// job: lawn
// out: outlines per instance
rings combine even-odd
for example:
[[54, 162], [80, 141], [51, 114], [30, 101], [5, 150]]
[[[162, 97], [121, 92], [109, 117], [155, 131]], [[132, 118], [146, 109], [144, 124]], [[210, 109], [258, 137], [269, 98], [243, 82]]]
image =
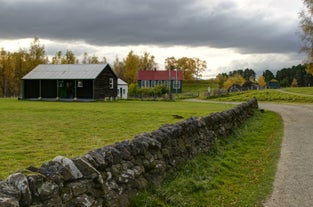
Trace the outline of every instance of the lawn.
[[302, 94], [305, 95], [313, 95], [313, 87], [294, 87], [290, 88], [283, 88], [282, 90], [289, 92]]
[[271, 194], [273, 182], [280, 153], [280, 148], [283, 132], [283, 123], [281, 118], [278, 114], [267, 111], [264, 113], [258, 112], [252, 117], [238, 130], [232, 135], [226, 138], [218, 140], [212, 150], [207, 154], [201, 154], [196, 158], [187, 162], [184, 168], [180, 171], [172, 173], [159, 188], [144, 190], [133, 199], [131, 206], [160, 207], [186, 207], [245, 206], [262, 206], [267, 197]]
[[213, 88], [218, 88], [218, 84], [216, 84], [214, 80], [187, 80], [183, 81], [183, 92], [186, 93], [194, 93], [198, 92], [201, 93], [208, 92], [208, 87], [210, 87], [213, 91]]
[[[301, 95], [304, 94], [309, 94], [311, 90], [310, 89], [312, 88], [303, 88], [301, 92], [301, 93], [303, 93], [298, 95], [296, 94], [291, 94], [279, 91], [280, 90], [275, 89], [253, 90], [241, 92], [231, 93], [222, 97], [214, 97], [210, 98], [213, 100], [224, 101], [246, 101], [254, 97], [256, 97], [258, 101], [272, 102], [293, 103], [313, 103], [313, 96], [305, 96]], [[283, 89], [287, 91], [289, 90], [287, 89]], [[300, 89], [299, 92], [300, 94]]]
[[211, 92], [212, 91], [217, 88], [218, 88], [218, 84], [213, 80], [184, 80], [183, 83], [183, 93], [175, 95], [177, 94], [174, 93], [175, 97], [179, 99], [185, 99], [199, 97], [207, 97], [208, 88], [210, 87]]
[[82, 155], [92, 149], [101, 147], [119, 141], [132, 139], [137, 134], [144, 132], [149, 132], [156, 129], [163, 124], [178, 122], [179, 120], [174, 118], [173, 115], [178, 115], [188, 118], [192, 116], [205, 116], [213, 112], [226, 110], [234, 106], [221, 104], [184, 102], [134, 101], [100, 102], [89, 102], [85, 103], [71, 102], [42, 102], [18, 101], [15, 99], [0, 99], [0, 141], [0, 178], [4, 178], [11, 173], [17, 170], [22, 169], [31, 165], [38, 166], [44, 162], [53, 159], [56, 155], [61, 155], [72, 158]]

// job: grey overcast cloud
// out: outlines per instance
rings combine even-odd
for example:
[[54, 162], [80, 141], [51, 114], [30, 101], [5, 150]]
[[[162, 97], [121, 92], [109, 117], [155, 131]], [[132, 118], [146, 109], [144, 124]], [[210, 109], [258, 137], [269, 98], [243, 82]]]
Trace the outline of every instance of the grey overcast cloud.
[[251, 68], [260, 74], [267, 69], [273, 71], [303, 63], [304, 54], [298, 54], [301, 46], [298, 11], [303, 7], [302, 0], [264, 0], [260, 1], [248, 0], [143, 0], [56, 0], [52, 1], [44, 0], [0, 0], [0, 47], [10, 51], [15, 51], [21, 48], [28, 49], [31, 42], [36, 35], [45, 47], [47, 53], [50, 57], [60, 50], [72, 50], [78, 58], [85, 52], [101, 57], [105, 56], [109, 63], [113, 63], [116, 57], [125, 58], [131, 49], [139, 55], [146, 51], [155, 56], [160, 69], [164, 69], [164, 60], [168, 57], [198, 57], [207, 62], [207, 69], [203, 74], [203, 78], [215, 77], [219, 72], [226, 72], [237, 69]]

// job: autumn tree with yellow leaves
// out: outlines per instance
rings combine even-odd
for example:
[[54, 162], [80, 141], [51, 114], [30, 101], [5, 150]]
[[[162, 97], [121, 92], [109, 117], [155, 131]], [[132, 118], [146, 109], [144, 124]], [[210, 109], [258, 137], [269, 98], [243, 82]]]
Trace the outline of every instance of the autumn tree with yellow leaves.
[[260, 87], [265, 87], [266, 85], [265, 77], [263, 76], [259, 76], [257, 79], [257, 83], [258, 83]]
[[137, 78], [138, 70], [153, 70], [157, 68], [157, 64], [155, 61], [155, 57], [149, 53], [148, 52], [144, 52], [144, 54], [140, 56], [135, 53], [135, 52], [131, 50], [128, 54], [126, 58], [121, 61], [117, 56], [116, 59], [113, 65], [113, 70], [117, 73], [118, 77], [122, 79], [128, 83], [129, 84], [136, 84], [137, 82]]
[[301, 37], [303, 44], [301, 50], [303, 52], [307, 54], [306, 65], [306, 71], [311, 74], [313, 74], [313, 24], [313, 1], [311, 0], [303, 0], [304, 6], [305, 6], [299, 14], [300, 20], [300, 27], [302, 31], [301, 36]]
[[41, 45], [38, 37], [35, 37], [33, 41], [30, 45], [29, 51], [26, 51], [20, 48], [18, 52], [11, 52], [7, 51], [2, 48], [0, 52], [0, 97], [16, 96], [20, 95], [21, 91], [21, 83], [20, 79], [26, 74], [39, 64], [48, 63], [48, 59], [45, 53], [45, 46]]
[[246, 80], [239, 74], [234, 74], [234, 75], [230, 77], [224, 82], [223, 87], [226, 90], [228, 90], [232, 85], [237, 84], [241, 86]]
[[206, 61], [202, 60], [198, 58], [194, 58], [184, 57], [177, 59], [174, 57], [167, 57], [165, 61], [165, 68], [168, 70], [179, 70], [183, 71], [184, 80], [197, 80], [201, 78], [202, 76], [202, 72], [206, 69], [207, 65], [206, 66]]

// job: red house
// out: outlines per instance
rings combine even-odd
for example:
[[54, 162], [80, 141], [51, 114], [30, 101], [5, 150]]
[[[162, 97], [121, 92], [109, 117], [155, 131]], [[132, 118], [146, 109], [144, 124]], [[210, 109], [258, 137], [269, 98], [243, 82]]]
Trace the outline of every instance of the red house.
[[154, 70], [145, 71], [143, 70], [139, 70], [138, 73], [138, 86], [141, 87], [152, 88], [158, 85], [167, 85], [173, 93], [174, 92], [181, 93], [182, 91], [182, 87], [183, 73], [182, 71], [178, 71], [158, 70], [160, 71]]

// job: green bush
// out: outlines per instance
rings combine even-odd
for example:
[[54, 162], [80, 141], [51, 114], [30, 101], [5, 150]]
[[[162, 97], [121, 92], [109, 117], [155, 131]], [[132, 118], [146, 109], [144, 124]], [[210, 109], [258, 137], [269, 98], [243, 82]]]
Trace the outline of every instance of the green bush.
[[167, 86], [165, 85], [159, 85], [152, 88], [139, 88], [137, 84], [131, 84], [129, 87], [129, 96], [132, 97], [160, 97], [165, 94], [169, 93], [169, 90]]
[[159, 86], [155, 86], [154, 89], [153, 87], [155, 95], [159, 96], [169, 93], [169, 90], [167, 86], [165, 85], [157, 85]]
[[136, 95], [138, 92], [139, 88], [137, 84], [130, 84], [128, 88], [128, 95], [131, 96], [136, 96]]

